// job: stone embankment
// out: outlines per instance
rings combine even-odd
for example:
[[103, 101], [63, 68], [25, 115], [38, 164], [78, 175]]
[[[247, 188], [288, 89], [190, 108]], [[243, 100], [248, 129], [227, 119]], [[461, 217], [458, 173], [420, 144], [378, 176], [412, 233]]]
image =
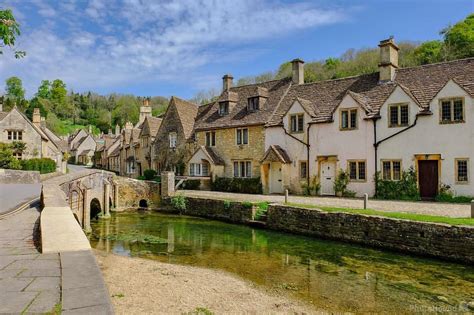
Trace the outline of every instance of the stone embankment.
[[[153, 181], [146, 181], [117, 176], [114, 179], [115, 186], [117, 190], [116, 197], [117, 195], [116, 206], [116, 211], [132, 208], [144, 207], [143, 203], [146, 202], [146, 207], [150, 208], [154, 208], [158, 207], [160, 200], [160, 184]], [[141, 200], [142, 205], [139, 204]]]
[[[420, 222], [384, 217], [335, 212], [326, 212], [321, 210], [295, 207], [277, 204], [269, 204], [265, 227], [274, 230], [354, 243], [385, 249], [461, 262], [470, 264], [474, 263], [474, 227], [468, 226], [454, 226], [446, 224]], [[163, 210], [178, 212], [184, 214], [237, 223], [251, 224], [255, 214], [255, 207], [250, 206], [246, 203], [191, 197], [184, 197], [186, 201], [186, 209], [181, 211], [173, 210], [171, 198], [163, 198]]]

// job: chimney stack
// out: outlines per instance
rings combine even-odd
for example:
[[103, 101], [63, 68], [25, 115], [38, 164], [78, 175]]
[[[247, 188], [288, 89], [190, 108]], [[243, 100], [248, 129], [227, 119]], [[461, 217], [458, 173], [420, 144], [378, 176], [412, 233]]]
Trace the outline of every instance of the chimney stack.
[[142, 123], [146, 118], [152, 116], [152, 109], [149, 104], [149, 98], [145, 98], [143, 101], [143, 106], [140, 107], [139, 123], [138, 124]]
[[3, 110], [3, 96], [0, 100], [0, 112], [4, 111]]
[[395, 43], [392, 36], [385, 40], [380, 41], [379, 45], [380, 49], [379, 77], [379, 80], [382, 82], [393, 81], [395, 77], [395, 73], [398, 66], [398, 57], [399, 59], [398, 53], [399, 47]]
[[229, 74], [225, 74], [227, 75], [224, 75], [222, 79], [223, 79], [223, 91], [229, 91], [232, 86], [233, 82], [233, 76]]
[[37, 125], [35, 126], [40, 126], [41, 124], [41, 118], [40, 109], [38, 108], [34, 108], [32, 119], [33, 124]]
[[89, 125], [88, 128], [88, 133], [91, 134], [92, 134], [92, 125]]
[[121, 132], [120, 127], [118, 124], [116, 124], [115, 129], [115, 134], [117, 137], [120, 133]]
[[126, 122], [125, 127], [125, 129], [133, 129], [133, 124], [130, 122]]
[[300, 59], [295, 59], [291, 61], [292, 65], [292, 80], [293, 84], [299, 84], [297, 85], [304, 84], [304, 61]]

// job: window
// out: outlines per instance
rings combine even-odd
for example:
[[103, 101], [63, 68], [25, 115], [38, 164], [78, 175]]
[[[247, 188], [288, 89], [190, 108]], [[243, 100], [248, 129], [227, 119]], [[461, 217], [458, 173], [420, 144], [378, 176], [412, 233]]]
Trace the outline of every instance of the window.
[[459, 183], [468, 183], [469, 179], [468, 170], [468, 161], [470, 161], [467, 158], [463, 159], [456, 159], [455, 162], [456, 173], [455, 171], [456, 177], [456, 182]]
[[176, 148], [177, 142], [177, 134], [175, 132], [171, 132], [170, 134], [169, 132], [169, 144], [170, 148]]
[[390, 180], [397, 181], [401, 179], [401, 161], [399, 160], [385, 160], [387, 161], [382, 161], [382, 179], [385, 180]]
[[234, 177], [249, 178], [252, 176], [252, 163], [249, 161], [234, 161]]
[[462, 98], [455, 98], [453, 99], [446, 99], [440, 101], [440, 121], [442, 124], [457, 123], [464, 123], [464, 103]]
[[307, 165], [307, 161], [300, 161], [300, 178], [307, 178], [308, 172]]
[[214, 131], [210, 132], [206, 132], [206, 146], [208, 147], [215, 146], [216, 144], [216, 135]]
[[248, 128], [245, 128], [241, 129], [237, 129], [236, 132], [236, 144], [239, 145], [244, 145], [248, 144]]
[[190, 163], [190, 176], [201, 176], [202, 174], [202, 165], [199, 163]]
[[19, 160], [22, 160], [22, 152], [15, 152], [13, 153], [13, 157], [14, 157]]
[[225, 102], [220, 102], [219, 105], [219, 114], [222, 116], [227, 115], [229, 112], [229, 102], [227, 101], [223, 101]]
[[348, 161], [348, 165], [349, 179], [352, 181], [366, 181], [366, 162], [364, 159], [363, 161], [351, 160], [352, 161]]
[[408, 104], [395, 104], [389, 106], [389, 127], [397, 127], [408, 126], [409, 122], [409, 108]]
[[252, 98], [248, 98], [248, 110], [250, 111], [254, 111], [259, 110], [259, 97], [250, 97]]
[[303, 132], [304, 124], [304, 114], [292, 114], [294, 115], [290, 115], [290, 129], [291, 133], [299, 133]]
[[10, 130], [8, 131], [7, 132], [7, 139], [10, 140], [16, 140], [21, 141], [22, 139], [22, 131], [14, 130]]
[[357, 109], [344, 109], [342, 110], [341, 111], [341, 115], [340, 120], [341, 118], [340, 126], [341, 130], [349, 130], [356, 129], [357, 127]]

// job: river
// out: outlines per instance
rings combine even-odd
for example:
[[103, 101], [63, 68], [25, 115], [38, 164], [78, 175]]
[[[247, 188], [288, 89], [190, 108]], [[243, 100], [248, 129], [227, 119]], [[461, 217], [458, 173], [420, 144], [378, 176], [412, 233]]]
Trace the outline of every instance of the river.
[[198, 218], [149, 212], [126, 212], [113, 214], [110, 219], [92, 222], [91, 244], [95, 249], [120, 255], [151, 259], [169, 263], [204, 267], [227, 271], [265, 288], [304, 301], [318, 309], [359, 313], [376, 312], [400, 313], [462, 311], [468, 311], [467, 303], [474, 303], [474, 267], [431, 259], [415, 257], [348, 244], [282, 233]]

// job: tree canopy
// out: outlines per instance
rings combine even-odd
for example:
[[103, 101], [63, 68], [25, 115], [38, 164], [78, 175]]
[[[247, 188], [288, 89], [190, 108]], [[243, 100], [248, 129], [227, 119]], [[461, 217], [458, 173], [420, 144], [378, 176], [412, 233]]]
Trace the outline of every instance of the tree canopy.
[[[13, 48], [15, 45], [16, 38], [21, 34], [20, 29], [20, 25], [15, 19], [11, 10], [7, 9], [5, 10], [0, 10], [0, 54], [3, 54], [3, 48], [8, 47]], [[23, 58], [26, 54], [24, 51], [14, 50], [15, 58]]]

